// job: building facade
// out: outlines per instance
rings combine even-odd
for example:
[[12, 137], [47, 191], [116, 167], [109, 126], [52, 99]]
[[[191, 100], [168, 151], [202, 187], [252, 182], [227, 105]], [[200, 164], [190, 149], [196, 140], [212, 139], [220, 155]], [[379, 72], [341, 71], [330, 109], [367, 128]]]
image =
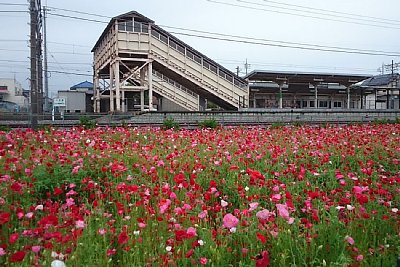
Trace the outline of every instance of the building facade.
[[14, 79], [0, 79], [0, 109], [4, 111], [11, 111], [15, 112], [24, 111], [29, 111], [29, 93], [23, 90], [22, 85]]

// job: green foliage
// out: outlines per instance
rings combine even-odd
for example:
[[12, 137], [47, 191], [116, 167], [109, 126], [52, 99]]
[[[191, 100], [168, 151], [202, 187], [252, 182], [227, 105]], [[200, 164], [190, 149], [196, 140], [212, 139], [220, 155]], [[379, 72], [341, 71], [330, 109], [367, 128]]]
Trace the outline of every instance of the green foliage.
[[306, 124], [302, 121], [296, 121], [292, 123], [294, 124], [293, 125], [297, 127], [303, 126]]
[[92, 129], [96, 127], [96, 122], [92, 120], [91, 120], [87, 117], [80, 117], [79, 121], [81, 126], [85, 128], [86, 129]]
[[284, 126], [284, 123], [280, 122], [275, 122], [271, 124], [271, 128], [280, 128]]
[[180, 127], [179, 123], [177, 122], [172, 118], [167, 118], [163, 120], [163, 122], [162, 129], [166, 130], [167, 129], [173, 129], [178, 130]]
[[199, 126], [202, 128], [209, 128], [214, 129], [218, 127], [219, 125], [217, 121], [213, 118], [209, 119], [205, 119], [204, 121], [199, 122]]
[[1, 125], [0, 126], [0, 131], [7, 132], [11, 131], [11, 128], [9, 126]]

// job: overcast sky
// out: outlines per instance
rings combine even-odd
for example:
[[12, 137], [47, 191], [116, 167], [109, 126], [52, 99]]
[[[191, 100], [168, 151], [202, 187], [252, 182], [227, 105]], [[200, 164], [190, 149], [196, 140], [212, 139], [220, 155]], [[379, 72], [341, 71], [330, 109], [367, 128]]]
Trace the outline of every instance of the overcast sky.
[[[228, 0], [129, 0], [96, 1], [92, 0], [42, 0], [42, 4], [49, 7], [47, 22], [48, 58], [50, 74], [49, 81], [50, 92], [65, 90], [78, 83], [87, 80], [92, 81], [92, 55], [90, 51], [107, 24], [74, 19], [65, 16], [108, 22], [112, 17], [134, 10], [154, 20], [156, 24], [171, 32], [189, 45], [233, 71], [239, 66], [241, 70], [241, 76], [245, 74], [244, 64], [247, 60], [250, 65], [249, 72], [253, 70], [279, 70], [303, 72], [317, 72], [367, 74], [378, 74], [378, 70], [382, 65], [400, 61], [400, 20], [399, 16], [400, 0], [323, 0], [276, 0], [272, 1], [258, 0], [244, 0], [240, 1]], [[0, 74], [0, 78], [16, 78], [25, 89], [29, 89], [29, 50], [28, 46], [29, 30], [29, 13], [13, 11], [28, 11], [27, 0], [0, 0]], [[216, 40], [184, 35], [180, 33], [239, 40], [239, 38], [223, 36], [219, 34], [255, 38], [249, 41], [260, 44]], [[298, 49], [293, 47], [305, 47], [304, 44], [315, 46], [306, 46], [315, 50]], [[340, 53], [318, 50], [339, 50], [348, 52]], [[203, 32], [217, 33], [212, 36]], [[82, 13], [98, 14], [97, 16]], [[175, 29], [169, 27], [184, 28]]]

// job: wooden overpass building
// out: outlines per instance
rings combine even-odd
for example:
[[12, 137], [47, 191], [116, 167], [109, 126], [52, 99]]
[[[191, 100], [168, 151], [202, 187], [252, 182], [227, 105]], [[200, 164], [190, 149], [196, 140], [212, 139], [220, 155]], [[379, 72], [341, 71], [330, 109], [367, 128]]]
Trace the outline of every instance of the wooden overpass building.
[[101, 112], [112, 111], [123, 112], [130, 111], [138, 107], [142, 110], [180, 110], [197, 111], [206, 109], [206, 98], [224, 109], [235, 110], [247, 107], [249, 91], [247, 82], [230, 71], [158, 26], [150, 19], [137, 12], [133, 11], [128, 13], [112, 18], [93, 48], [94, 58], [94, 112]]

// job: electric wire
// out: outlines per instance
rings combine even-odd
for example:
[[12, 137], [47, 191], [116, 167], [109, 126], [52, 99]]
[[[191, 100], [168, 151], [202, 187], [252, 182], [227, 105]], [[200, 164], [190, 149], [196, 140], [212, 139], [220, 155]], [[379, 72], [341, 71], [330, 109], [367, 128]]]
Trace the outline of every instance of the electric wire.
[[275, 1], [267, 0], [262, 0], [265, 2], [274, 3], [280, 5], [297, 7], [305, 9], [306, 11], [313, 10], [327, 12], [335, 14], [340, 14], [352, 16], [359, 18], [360, 17], [383, 21], [396, 22], [400, 23], [400, 20], [389, 19], [371, 16], [369, 16], [358, 14], [345, 12], [341, 12], [333, 10], [324, 9], [307, 6], [298, 5], [285, 3]]
[[263, 8], [259, 8], [248, 6], [224, 2], [212, 0], [206, 0], [206, 1], [217, 4], [229, 6], [236, 7], [253, 10], [281, 14], [290, 15], [305, 18], [303, 17], [327, 21], [325, 20], [332, 21], [346, 23], [361, 25], [368, 26], [383, 28], [391, 29], [395, 29], [399, 30], [400, 28], [400, 27], [396, 27], [366, 23], [359, 22], [355, 21], [351, 21], [353, 22], [338, 19], [322, 17], [304, 14], [298, 14], [285, 11], [274, 10]]
[[304, 43], [292, 42], [276, 40], [249, 37], [245, 36], [234, 35], [218, 33], [206, 31], [194, 30], [189, 29], [180, 27], [175, 27], [163, 25], [159, 26], [164, 28], [181, 30], [192, 32], [201, 33], [220, 36], [228, 37], [239, 38], [247, 40], [261, 41], [278, 43], [294, 45], [306, 46], [322, 48], [338, 49], [343, 50], [359, 51], [364, 52], [390, 53], [399, 53], [397, 52], [391, 52], [378, 50], [374, 50], [360, 49], [344, 47], [332, 46], [327, 46], [314, 44]]
[[[274, 8], [281, 9], [298, 12], [302, 13], [322, 15], [325, 16], [330, 16], [336, 18], [341, 18], [359, 21], [369, 22], [376, 23], [394, 25], [400, 26], [400, 21], [396, 22], [397, 21], [385, 21], [381, 20], [358, 17], [354, 18], [355, 15], [351, 16], [347, 15], [343, 15], [339, 12], [334, 12], [326, 10], [322, 11], [325, 13], [321, 13], [320, 11], [313, 11], [314, 9], [306, 7], [302, 7], [300, 8], [305, 8], [308, 10], [302, 10], [297, 8], [285, 7], [275, 6], [277, 5], [266, 4], [254, 3], [256, 2], [241, 0], [236, 0], [239, 2], [247, 4], [265, 7], [270, 7]], [[266, 1], [264, 2], [268, 2], [270, 1]], [[290, 6], [292, 5], [288, 5], [286, 6]], [[275, 1], [274, 4], [276, 3]]]
[[[230, 35], [212, 32], [203, 31], [187, 29], [179, 27], [175, 27], [163, 25], [159, 25], [162, 27], [174, 29], [178, 29], [188, 31], [199, 33], [204, 33], [218, 36], [239, 38], [244, 40], [236, 40], [228, 38], [224, 38], [184, 33], [180, 32], [169, 32], [175, 34], [200, 38], [242, 43], [252, 44], [257, 45], [272, 46], [286, 48], [291, 48], [298, 49], [315, 51], [334, 52], [338, 53], [359, 54], [363, 55], [396, 56], [400, 56], [400, 52], [392, 52], [376, 50], [365, 50], [353, 48], [330, 46], [316, 45], [304, 43], [289, 42], [277, 40], [273, 40], [258, 38], [254, 38], [242, 36], [234, 35]], [[93, 22], [93, 20], [85, 18], [73, 16], [67, 16], [61, 15], [64, 17], [81, 20]], [[108, 22], [100, 21], [96, 20], [95, 22], [102, 23], [106, 23]], [[280, 43], [279, 44], [265, 43], [266, 42]], [[50, 13], [54, 15], [58, 16], [59, 14]], [[255, 40], [255, 42], [249, 41], [247, 40]]]
[[383, 53], [375, 52], [377, 53], [370, 52], [354, 51], [338, 50], [340, 49], [318, 48], [304, 47], [292, 45], [276, 44], [267, 43], [252, 41], [241, 40], [237, 40], [226, 38], [220, 37], [206, 36], [186, 33], [178, 32], [169, 32], [178, 35], [207, 39], [217, 40], [222, 41], [233, 42], [240, 43], [258, 45], [269, 46], [284, 48], [293, 48], [303, 50], [330, 52], [340, 53], [353, 54], [365, 55], [382, 56], [396, 57], [400, 56], [400, 51], [398, 54], [397, 52], [393, 53]]

